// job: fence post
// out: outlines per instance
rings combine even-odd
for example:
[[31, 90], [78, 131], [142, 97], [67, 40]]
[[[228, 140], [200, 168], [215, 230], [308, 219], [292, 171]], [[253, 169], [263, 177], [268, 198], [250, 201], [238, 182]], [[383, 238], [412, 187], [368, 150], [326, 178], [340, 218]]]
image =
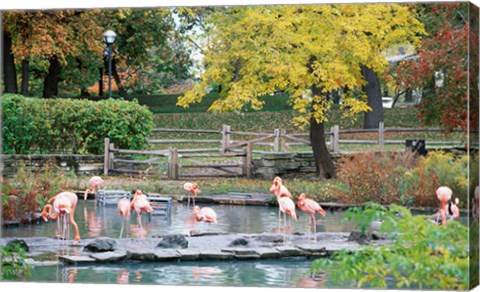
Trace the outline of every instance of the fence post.
[[168, 149], [168, 158], [167, 175], [168, 179], [172, 179], [173, 177], [173, 148], [170, 146]]
[[331, 132], [332, 134], [330, 139], [331, 145], [330, 145], [332, 152], [336, 152], [335, 153], [339, 151], [339, 127], [338, 125], [334, 125], [331, 129]]
[[379, 150], [382, 151], [384, 150], [384, 146], [385, 142], [384, 137], [384, 122], [379, 122], [379, 126], [378, 130], [379, 136], [378, 140]]
[[109, 166], [108, 164], [109, 169], [114, 169], [114, 152], [110, 151], [114, 149], [114, 143], [110, 143], [109, 145]]
[[280, 151], [282, 152], [286, 152], [286, 139], [285, 134], [286, 136], [286, 131], [285, 129], [281, 129], [280, 132]]
[[273, 149], [275, 153], [279, 152], [280, 136], [280, 130], [278, 129], [274, 129], [274, 142]]
[[174, 148], [172, 153], [173, 155], [173, 178], [174, 180], [178, 180], [179, 173], [178, 170], [178, 150], [175, 148]]
[[107, 176], [108, 176], [109, 164], [109, 148], [110, 140], [107, 136], [104, 140], [104, 175]]
[[248, 142], [247, 144], [246, 151], [245, 163], [244, 167], [245, 174], [247, 178], [252, 178], [253, 168], [253, 144], [252, 142]]
[[229, 125], [225, 125], [224, 123], [222, 130], [221, 152], [225, 153], [228, 149], [230, 143], [231, 137], [230, 130], [231, 132], [231, 128]]

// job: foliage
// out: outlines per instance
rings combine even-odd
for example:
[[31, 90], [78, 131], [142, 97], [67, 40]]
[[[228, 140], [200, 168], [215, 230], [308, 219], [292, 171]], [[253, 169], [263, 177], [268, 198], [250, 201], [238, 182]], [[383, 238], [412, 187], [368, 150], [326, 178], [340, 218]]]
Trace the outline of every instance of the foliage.
[[[248, 106], [257, 111], [265, 104], [258, 98], [281, 89], [290, 95], [292, 108], [302, 114], [295, 119], [299, 125], [307, 125], [312, 117], [319, 122], [324, 122], [332, 104], [323, 96], [310, 96], [304, 94], [314, 87], [321, 89], [324, 93], [343, 88], [353, 89], [363, 84], [360, 68], [362, 64], [381, 72], [386, 65], [385, 57], [379, 52], [390, 45], [399, 42], [415, 42], [417, 33], [422, 33], [422, 28], [419, 22], [410, 17], [409, 7], [395, 4], [381, 5], [363, 5], [258, 6], [219, 8], [206, 16], [208, 40], [205, 46], [204, 71], [201, 77], [201, 82], [179, 99], [178, 105], [186, 107], [193, 103], [200, 102], [210, 86], [216, 84], [221, 86], [220, 97], [209, 108], [214, 111], [239, 111]], [[343, 109], [347, 115], [368, 110], [365, 100], [352, 97], [344, 97]]]
[[101, 38], [105, 30], [112, 29], [118, 34], [114, 47], [114, 58], [121, 72], [130, 72], [127, 82], [131, 85], [130, 93], [140, 90], [144, 92], [158, 90], [158, 88], [190, 77], [188, 69], [191, 63], [188, 50], [184, 45], [184, 34], [177, 30], [170, 8], [138, 9], [123, 8], [125, 9], [103, 9], [40, 11], [9, 11], [4, 14], [4, 29], [12, 38], [12, 50], [17, 66], [17, 70], [21, 69], [21, 60], [30, 60], [29, 73], [30, 91], [35, 95], [40, 95], [43, 79], [47, 74], [49, 66], [48, 60], [58, 59], [61, 65], [59, 76], [61, 82], [59, 86], [63, 96], [77, 96], [80, 88], [84, 93], [100, 79], [100, 71], [106, 64], [103, 54], [105, 46]]
[[[460, 206], [465, 206], [468, 201], [467, 191], [469, 158], [466, 154], [458, 158], [453, 154], [440, 151], [430, 151], [426, 157], [417, 157], [413, 152], [395, 153], [374, 153], [358, 154], [350, 158], [342, 158], [339, 169], [339, 181], [345, 186], [339, 189], [337, 196], [340, 201], [347, 203], [362, 203], [368, 201], [384, 204], [389, 204], [393, 203], [410, 206], [426, 206], [435, 207], [439, 205], [434, 191], [441, 186], [449, 186], [453, 191], [453, 196], [460, 198]], [[473, 169], [472, 176], [476, 172], [474, 167], [470, 167]]]
[[11, 245], [7, 245], [3, 246], [0, 250], [0, 261], [2, 265], [0, 272], [0, 279], [5, 280], [17, 280], [23, 277], [27, 277], [30, 273], [31, 268], [29, 264], [25, 261], [26, 255], [26, 251], [22, 248], [20, 244], [16, 243]]
[[469, 161], [469, 157], [465, 155], [458, 158], [453, 154], [440, 151], [431, 152], [425, 157], [420, 159], [416, 167], [405, 172], [399, 184], [399, 190], [402, 196], [413, 199], [417, 205], [424, 206], [434, 206], [438, 205], [438, 200], [435, 195], [435, 190], [441, 186], [447, 186], [451, 188], [453, 192], [453, 198], [458, 197], [461, 203], [460, 206], [466, 206], [468, 201], [467, 187], [468, 183], [468, 174], [469, 170], [468, 165]]
[[[468, 263], [468, 231], [467, 227], [458, 222], [448, 222], [446, 226], [437, 226], [422, 216], [412, 216], [406, 208], [394, 205], [387, 209], [371, 203], [368, 207], [373, 213], [382, 214], [385, 221], [381, 227], [381, 232], [388, 234], [393, 243], [379, 246], [371, 245], [364, 247], [359, 251], [352, 252], [343, 250], [334, 254], [331, 258], [315, 260], [312, 265], [313, 270], [327, 270], [334, 282], [347, 283], [354, 283], [359, 287], [373, 288], [461, 290], [469, 288]], [[367, 219], [375, 219], [375, 215]]]
[[55, 166], [47, 163], [46, 168], [43, 172], [28, 171], [25, 165], [20, 165], [17, 172], [13, 178], [6, 178], [2, 185], [3, 204], [2, 205], [2, 219], [22, 222], [24, 221], [29, 222], [33, 214], [43, 208], [47, 201], [57, 193], [64, 190], [67, 190], [67, 186], [64, 181], [65, 175]]
[[[439, 3], [418, 6], [420, 18], [425, 25], [429, 35], [424, 38], [418, 51], [418, 58], [405, 61], [399, 65], [395, 72], [397, 83], [400, 88], [419, 89], [423, 91], [422, 100], [419, 106], [420, 112], [419, 116], [422, 122], [427, 125], [442, 126], [448, 131], [456, 127], [466, 130], [469, 125], [473, 129], [478, 129], [478, 111], [470, 111], [470, 118], [468, 103], [470, 103], [470, 108], [478, 108], [478, 99], [473, 95], [467, 96], [468, 89], [469, 63], [478, 64], [478, 55], [469, 54], [469, 37], [475, 37], [470, 34], [470, 30], [468, 3]], [[435, 85], [435, 75], [444, 74], [444, 83], [441, 87]], [[469, 56], [476, 59], [469, 60]], [[471, 76], [477, 76], [473, 72]]]
[[98, 154], [103, 152], [104, 137], [110, 137], [111, 142], [121, 148], [127, 148], [140, 149], [146, 146], [148, 137], [153, 126], [153, 116], [147, 108], [139, 105], [136, 101], [131, 102], [114, 100], [104, 100], [96, 102], [86, 100], [26, 98], [18, 95], [2, 95], [3, 119], [3, 132], [4, 138], [3, 149], [4, 153], [28, 154], [36, 148], [41, 152], [61, 151], [65, 149], [70, 149], [72, 153], [93, 153]]
[[337, 194], [339, 200], [346, 203], [362, 203], [368, 201], [372, 201], [381, 204], [388, 204], [392, 203], [403, 204], [408, 203], [400, 197], [398, 191], [400, 180], [405, 172], [416, 164], [417, 158], [413, 152], [395, 153], [382, 152], [380, 153], [368, 152], [370, 153], [358, 154], [351, 157], [345, 157], [341, 159], [338, 174], [339, 181], [344, 184], [345, 189]]

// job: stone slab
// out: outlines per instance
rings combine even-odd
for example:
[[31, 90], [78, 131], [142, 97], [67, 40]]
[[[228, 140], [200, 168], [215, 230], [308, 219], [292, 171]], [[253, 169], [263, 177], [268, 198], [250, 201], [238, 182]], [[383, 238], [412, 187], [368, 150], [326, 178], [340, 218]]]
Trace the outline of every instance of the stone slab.
[[67, 255], [63, 256], [59, 256], [59, 260], [65, 263], [72, 264], [77, 264], [92, 263], [96, 261], [95, 259], [90, 257], [91, 256], [70, 256]]
[[306, 254], [299, 249], [291, 246], [279, 246], [275, 248], [280, 252], [282, 258], [283, 257], [290, 257], [303, 256]]
[[102, 262], [115, 262], [125, 260], [127, 257], [127, 251], [114, 251], [112, 252], [111, 252], [90, 253], [89, 256], [97, 261]]
[[237, 256], [237, 255], [241, 256], [254, 255], [258, 255], [255, 249], [249, 248], [233, 247], [229, 247], [231, 248], [225, 248], [220, 250], [223, 252], [232, 253]]
[[268, 258], [278, 258], [282, 255], [280, 251], [274, 248], [258, 248], [255, 250], [259, 257], [263, 259]]
[[198, 250], [184, 249], [180, 249], [176, 251], [179, 255], [181, 261], [194, 261], [199, 259], [200, 257], [200, 251]]
[[157, 252], [153, 249], [146, 249], [144, 250], [128, 250], [127, 253], [128, 258], [132, 260], [145, 261], [155, 261], [156, 257], [155, 252]]
[[303, 244], [299, 245], [296, 245], [296, 247], [305, 252], [307, 256], [328, 256], [329, 253], [326, 247], [322, 245], [316, 244]]
[[228, 260], [233, 259], [233, 254], [228, 252], [223, 252], [219, 250], [206, 250], [208, 251], [204, 251], [200, 252], [199, 258], [202, 260]]
[[180, 254], [176, 251], [178, 250], [173, 250], [161, 249], [163, 250], [159, 250], [155, 251], [154, 256], [155, 254], [155, 261], [175, 261], [180, 259]]

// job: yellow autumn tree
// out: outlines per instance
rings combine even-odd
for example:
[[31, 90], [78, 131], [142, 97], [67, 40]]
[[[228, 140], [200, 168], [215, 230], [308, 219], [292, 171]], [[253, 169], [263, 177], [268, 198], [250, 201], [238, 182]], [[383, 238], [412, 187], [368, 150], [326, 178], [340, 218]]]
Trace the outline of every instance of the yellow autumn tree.
[[[180, 97], [177, 104], [187, 108], [191, 103], [200, 102], [213, 84], [221, 85], [220, 97], [211, 106], [211, 111], [239, 111], [248, 106], [254, 109], [261, 109], [264, 103], [258, 98], [281, 89], [288, 93], [291, 100], [292, 108], [301, 114], [294, 122], [300, 126], [310, 126], [310, 138], [319, 176], [323, 178], [330, 178], [335, 176], [334, 166], [325, 143], [324, 124], [332, 103], [329, 97], [329, 92], [340, 89], [346, 89], [351, 92], [366, 84], [360, 68], [366, 67], [380, 74], [386, 67], [387, 62], [381, 51], [393, 44], [404, 43], [415, 43], [419, 34], [423, 33], [423, 27], [415, 18], [410, 6], [394, 4], [363, 4], [359, 5], [287, 5], [217, 8], [206, 17], [206, 41], [204, 47], [204, 71], [201, 76], [201, 81], [190, 91]], [[343, 107], [345, 115], [352, 115], [369, 110], [365, 95], [359, 96], [343, 95]]]

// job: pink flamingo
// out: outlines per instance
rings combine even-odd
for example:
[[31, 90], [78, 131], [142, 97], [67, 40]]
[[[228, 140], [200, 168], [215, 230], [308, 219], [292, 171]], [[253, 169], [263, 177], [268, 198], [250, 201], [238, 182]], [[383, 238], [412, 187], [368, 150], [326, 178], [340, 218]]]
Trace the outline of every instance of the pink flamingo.
[[137, 215], [137, 220], [139, 224], [140, 228], [142, 226], [141, 221], [141, 216], [142, 212], [146, 212], [151, 213], [153, 212], [153, 208], [151, 207], [149, 202], [147, 196], [143, 194], [141, 190], [137, 189], [132, 200], [130, 204], [130, 208], [135, 210], [135, 211]]
[[275, 195], [277, 199], [277, 203], [279, 204], [278, 220], [278, 224], [280, 227], [281, 223], [281, 211], [282, 213], [280, 206], [280, 198], [288, 198], [291, 200], [293, 197], [290, 192], [283, 184], [283, 181], [279, 176], [275, 177], [272, 185], [270, 188], [270, 192]]
[[193, 201], [193, 206], [195, 206], [195, 197], [201, 192], [197, 184], [195, 183], [187, 182], [183, 185], [184, 191], [185, 189], [188, 193], [188, 200], [187, 207], [189, 206], [190, 202], [190, 197], [192, 197]]
[[441, 206], [439, 210], [435, 215], [438, 221], [443, 225], [445, 225], [447, 221], [451, 220], [455, 220], [459, 218], [460, 214], [458, 206], [459, 201], [457, 197], [455, 200], [455, 203], [449, 202], [452, 196], [452, 190], [445, 186], [440, 186], [436, 191], [437, 198], [440, 200]]
[[194, 206], [194, 211], [195, 219], [199, 222], [203, 221], [207, 223], [212, 223], [216, 224], [217, 222], [217, 217], [216, 213], [212, 208], [206, 207], [201, 208], [201, 210], [199, 206]]
[[[75, 230], [75, 234], [74, 243], [79, 243], [80, 239], [78, 227], [74, 219], [74, 214], [78, 199], [77, 195], [71, 192], [61, 192], [55, 196], [50, 199], [48, 203], [53, 203], [53, 205], [48, 204], [44, 207], [41, 214], [46, 223], [49, 216], [52, 220], [56, 220], [60, 217], [63, 218], [63, 238], [67, 237], [66, 231], [67, 225], [67, 214], [69, 217], [69, 222], [73, 225]], [[56, 212], [54, 214], [52, 210]]]
[[117, 204], [118, 211], [123, 220], [122, 221], [122, 225], [120, 235], [119, 237], [121, 238], [123, 233], [125, 220], [126, 222], [130, 216], [131, 205], [130, 201], [126, 198], [123, 198], [119, 200]]
[[86, 190], [84, 194], [84, 200], [87, 200], [88, 194], [93, 193], [94, 195], [97, 189], [98, 188], [103, 186], [105, 182], [104, 181], [101, 177], [97, 176], [92, 176], [89, 181], [89, 186], [91, 186], [87, 189]]
[[[297, 202], [297, 206], [303, 211], [309, 214], [310, 214], [310, 220], [309, 224], [313, 225], [314, 235], [314, 240], [316, 243], [316, 224], [315, 213], [319, 213], [320, 214], [324, 217], [326, 216], [326, 213], [320, 205], [316, 202], [310, 199], [306, 198], [306, 194], [302, 192]], [[309, 234], [310, 232], [310, 227], [309, 229]]]

